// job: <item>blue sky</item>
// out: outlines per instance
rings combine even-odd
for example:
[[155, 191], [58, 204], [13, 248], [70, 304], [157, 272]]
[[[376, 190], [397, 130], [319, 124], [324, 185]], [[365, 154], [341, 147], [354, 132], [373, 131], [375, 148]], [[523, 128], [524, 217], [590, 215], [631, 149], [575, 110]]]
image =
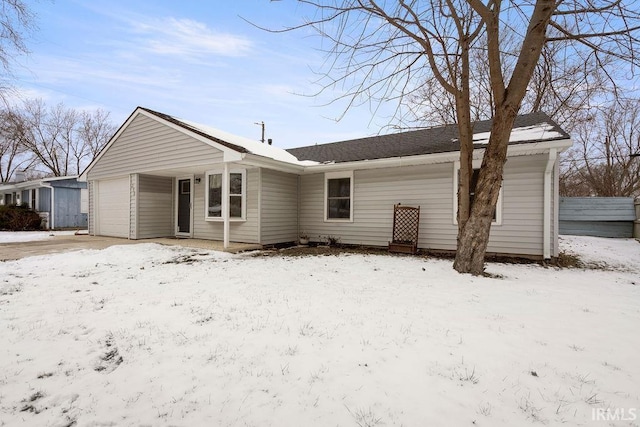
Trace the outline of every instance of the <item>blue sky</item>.
[[80, 109], [101, 108], [111, 112], [112, 121], [119, 126], [138, 105], [185, 119], [202, 123], [239, 135], [260, 140], [260, 127], [255, 122], [265, 121], [267, 138], [273, 138], [275, 145], [285, 148], [366, 136], [378, 133], [389, 121], [382, 115], [373, 116], [367, 106], [353, 109], [339, 123], [334, 120], [344, 112], [340, 105], [325, 105], [338, 94], [332, 91], [319, 97], [310, 96], [320, 88], [313, 83], [326, 57], [320, 50], [322, 40], [309, 30], [275, 34], [262, 31], [245, 22], [240, 16], [265, 27], [277, 28], [302, 23], [306, 12], [297, 2], [258, 0], [223, 1], [113, 0], [42, 0], [30, 3], [37, 14], [38, 29], [27, 42], [32, 54], [20, 59], [15, 72], [20, 96], [29, 98], [42, 97], [49, 106], [63, 101], [65, 106]]

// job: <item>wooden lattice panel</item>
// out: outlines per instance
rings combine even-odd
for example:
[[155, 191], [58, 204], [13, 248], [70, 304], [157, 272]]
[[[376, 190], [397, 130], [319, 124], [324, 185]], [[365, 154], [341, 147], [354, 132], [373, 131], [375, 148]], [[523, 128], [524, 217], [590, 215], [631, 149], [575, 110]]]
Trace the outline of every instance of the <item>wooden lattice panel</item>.
[[414, 207], [394, 205], [394, 220], [392, 241], [389, 244], [389, 250], [396, 252], [404, 252], [413, 253], [417, 252], [417, 247], [419, 231], [420, 207]]

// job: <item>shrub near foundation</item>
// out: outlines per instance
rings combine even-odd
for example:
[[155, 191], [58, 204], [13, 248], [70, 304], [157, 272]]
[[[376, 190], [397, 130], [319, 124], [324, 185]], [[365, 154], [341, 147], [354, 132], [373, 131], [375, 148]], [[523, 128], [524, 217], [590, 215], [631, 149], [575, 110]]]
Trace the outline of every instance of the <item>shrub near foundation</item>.
[[16, 205], [0, 206], [0, 230], [16, 231], [41, 230], [41, 219], [38, 213], [32, 210], [25, 204], [21, 205]]

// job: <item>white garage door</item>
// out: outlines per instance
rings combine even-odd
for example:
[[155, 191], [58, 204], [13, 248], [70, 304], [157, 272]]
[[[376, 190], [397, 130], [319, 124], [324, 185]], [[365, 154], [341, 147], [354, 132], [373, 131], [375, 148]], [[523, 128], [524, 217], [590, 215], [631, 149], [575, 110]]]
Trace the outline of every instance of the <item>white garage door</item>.
[[97, 185], [97, 235], [129, 238], [129, 219], [130, 211], [129, 204], [130, 200], [129, 193], [129, 177], [110, 180], [98, 180]]

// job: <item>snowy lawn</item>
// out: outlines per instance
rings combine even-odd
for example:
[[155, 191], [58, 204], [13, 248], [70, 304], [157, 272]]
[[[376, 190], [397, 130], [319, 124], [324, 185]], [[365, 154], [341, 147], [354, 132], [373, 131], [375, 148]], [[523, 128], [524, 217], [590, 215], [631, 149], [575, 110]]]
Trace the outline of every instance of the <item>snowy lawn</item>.
[[501, 278], [480, 278], [454, 273], [450, 261], [412, 257], [352, 254], [295, 258], [229, 254], [163, 246], [150, 243], [27, 258], [0, 264], [0, 425], [54, 426], [195, 425], [248, 426], [402, 426], [637, 425], [640, 421], [640, 247], [637, 241], [563, 237], [563, 246], [606, 269], [560, 269], [529, 265], [490, 264], [488, 270]]
[[73, 235], [76, 233], [76, 229], [72, 231], [32, 231], [10, 232], [0, 232], [0, 243], [7, 243], [24, 242], [45, 240], [53, 238], [55, 236]]

